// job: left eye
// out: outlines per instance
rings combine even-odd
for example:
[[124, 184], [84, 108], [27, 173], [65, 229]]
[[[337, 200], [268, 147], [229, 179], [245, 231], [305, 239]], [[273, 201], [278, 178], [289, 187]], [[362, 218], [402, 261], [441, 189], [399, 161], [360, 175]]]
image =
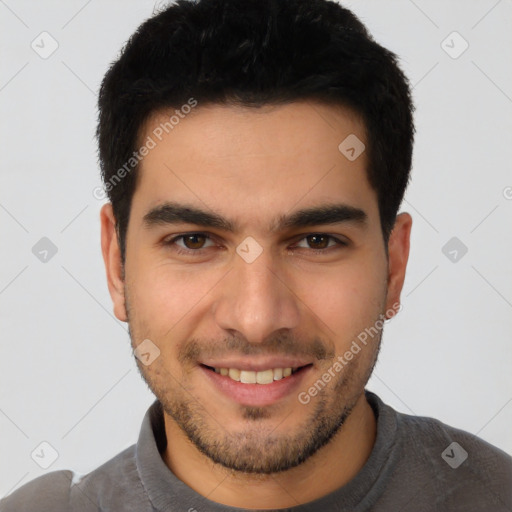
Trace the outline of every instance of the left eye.
[[[194, 250], [198, 250], [215, 245], [211, 240], [209, 236], [199, 233], [193, 233], [191, 234], [181, 235], [169, 241], [169, 243], [175, 243], [183, 249]], [[205, 242], [209, 241], [211, 245], [205, 247]], [[178, 243], [178, 241], [182, 242], [183, 244]]]
[[[347, 244], [338, 239], [332, 236], [324, 234], [311, 234], [301, 239], [301, 240], [297, 247], [313, 249], [320, 250], [326, 249], [333, 246], [340, 245], [345, 245]], [[306, 243], [306, 246], [299, 244], [301, 243]]]

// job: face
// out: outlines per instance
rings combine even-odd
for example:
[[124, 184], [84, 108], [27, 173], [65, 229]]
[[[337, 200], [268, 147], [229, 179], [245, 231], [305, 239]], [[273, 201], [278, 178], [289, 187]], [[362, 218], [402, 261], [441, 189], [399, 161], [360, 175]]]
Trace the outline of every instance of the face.
[[300, 465], [336, 435], [361, 396], [377, 356], [382, 330], [361, 342], [361, 334], [375, 326], [398, 300], [407, 258], [405, 236], [392, 235], [388, 262], [381, 230], [376, 193], [366, 179], [367, 156], [364, 152], [352, 162], [337, 147], [351, 133], [365, 143], [364, 124], [350, 111], [302, 101], [284, 106], [255, 109], [219, 105], [198, 107], [158, 141], [152, 134], [170, 115], [154, 115], [143, 128], [142, 143], [150, 136], [157, 142], [141, 163], [127, 234], [124, 281], [110, 204], [102, 210], [103, 246], [115, 314], [129, 323], [133, 349], [143, 343], [146, 362], [136, 360], [142, 375], [164, 408], [166, 423], [174, 425], [201, 452], [227, 468], [245, 472], [270, 473]]

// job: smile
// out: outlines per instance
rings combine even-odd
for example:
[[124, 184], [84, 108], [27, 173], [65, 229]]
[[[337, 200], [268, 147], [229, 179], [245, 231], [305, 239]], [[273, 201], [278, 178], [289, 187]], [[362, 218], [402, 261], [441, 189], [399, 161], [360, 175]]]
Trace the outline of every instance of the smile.
[[199, 365], [201, 372], [215, 389], [228, 398], [242, 405], [263, 406], [272, 404], [287, 397], [294, 396], [296, 392], [303, 387], [301, 383], [313, 369], [312, 363], [301, 366], [291, 366], [263, 369], [264, 366], [257, 370], [221, 367], [202, 364]]
[[293, 368], [289, 367], [285, 368], [272, 368], [260, 371], [242, 370], [235, 368], [214, 368], [206, 366], [210, 369], [223, 376], [227, 376], [232, 380], [246, 384], [261, 384], [265, 385], [289, 377], [300, 368]]

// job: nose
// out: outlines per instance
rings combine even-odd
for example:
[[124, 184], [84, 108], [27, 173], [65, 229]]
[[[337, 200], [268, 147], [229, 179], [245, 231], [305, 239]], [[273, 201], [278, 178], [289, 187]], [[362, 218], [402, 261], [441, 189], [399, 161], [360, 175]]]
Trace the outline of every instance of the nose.
[[293, 329], [299, 325], [299, 300], [293, 292], [291, 284], [286, 280], [285, 273], [279, 271], [279, 266], [272, 261], [272, 256], [269, 251], [264, 251], [253, 263], [248, 263], [236, 255], [232, 270], [225, 277], [219, 291], [219, 296], [214, 305], [214, 318], [219, 327], [234, 335], [236, 331], [250, 343], [261, 343], [274, 333], [284, 329]]

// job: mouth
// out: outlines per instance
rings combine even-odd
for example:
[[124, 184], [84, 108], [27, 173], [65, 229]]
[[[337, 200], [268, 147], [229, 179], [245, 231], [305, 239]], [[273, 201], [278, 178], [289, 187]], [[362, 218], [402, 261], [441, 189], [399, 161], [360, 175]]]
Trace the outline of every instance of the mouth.
[[200, 363], [199, 368], [212, 387], [226, 397], [242, 405], [251, 406], [261, 406], [270, 405], [292, 395], [313, 368], [313, 363], [300, 366], [289, 366], [254, 370], [213, 366]]
[[258, 371], [252, 370], [243, 370], [236, 368], [214, 367], [206, 365], [200, 365], [207, 369], [216, 373], [222, 376], [225, 376], [237, 382], [240, 382], [244, 384], [256, 384], [267, 385], [280, 380], [285, 379], [309, 366], [313, 364], [309, 364], [298, 367], [271, 368]]

